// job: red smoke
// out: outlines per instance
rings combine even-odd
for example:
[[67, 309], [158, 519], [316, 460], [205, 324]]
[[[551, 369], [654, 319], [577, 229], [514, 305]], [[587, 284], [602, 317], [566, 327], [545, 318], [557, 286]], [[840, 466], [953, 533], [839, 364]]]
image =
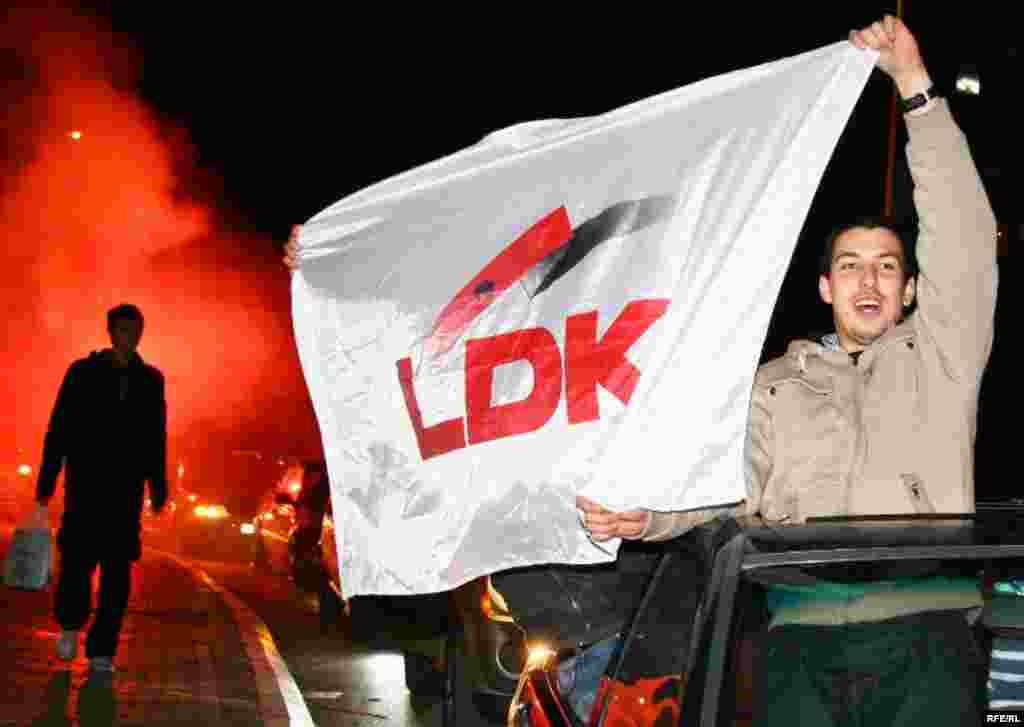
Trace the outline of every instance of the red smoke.
[[[2, 298], [8, 321], [0, 356], [5, 401], [0, 426], [13, 440], [0, 443], [25, 448], [36, 463], [47, 418], [63, 372], [72, 359], [109, 345], [105, 330], [105, 310], [123, 301], [139, 304], [147, 318], [140, 353], [163, 370], [167, 378], [170, 432], [181, 450], [206, 440], [210, 431], [255, 431], [262, 437], [253, 447], [277, 446], [277, 451], [307, 451], [316, 445], [313, 424], [292, 341], [288, 308], [287, 275], [277, 260], [273, 241], [233, 233], [218, 222], [215, 201], [201, 199], [193, 180], [209, 174], [196, 168], [185, 131], [162, 119], [134, 93], [142, 68], [141, 54], [130, 41], [90, 17], [53, 5], [46, 9], [10, 9], [0, 31], [0, 80], [11, 77], [3, 101], [11, 148], [0, 185], [0, 233], [3, 237]], [[276, 431], [283, 434], [269, 446], [264, 435]], [[290, 420], [288, 424], [266, 421], [273, 416]]]

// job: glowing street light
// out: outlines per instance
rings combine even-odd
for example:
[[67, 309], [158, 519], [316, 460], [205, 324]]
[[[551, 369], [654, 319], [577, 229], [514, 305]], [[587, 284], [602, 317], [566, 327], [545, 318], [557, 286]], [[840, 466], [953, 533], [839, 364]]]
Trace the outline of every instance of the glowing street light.
[[961, 68], [956, 80], [955, 87], [957, 92], [966, 95], [971, 95], [976, 96], [980, 95], [981, 89], [980, 77], [975, 67], [970, 65], [966, 65]]
[[82, 139], [82, 132], [77, 130], [72, 130], [74, 131], [69, 132], [68, 137], [71, 139], [76, 141]]
[[17, 472], [20, 476], [27, 477], [32, 474], [32, 466], [25, 464], [23, 464], [18, 467]]

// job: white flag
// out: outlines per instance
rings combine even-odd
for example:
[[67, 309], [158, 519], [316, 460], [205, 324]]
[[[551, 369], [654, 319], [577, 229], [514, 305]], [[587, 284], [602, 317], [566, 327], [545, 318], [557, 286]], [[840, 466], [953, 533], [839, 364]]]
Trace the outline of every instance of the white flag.
[[320, 426], [331, 484], [342, 584], [346, 595], [424, 593], [452, 588], [477, 576], [527, 564], [607, 562], [616, 550], [590, 543], [579, 524], [573, 501], [580, 493], [614, 509], [689, 509], [737, 502], [745, 497], [743, 456], [751, 384], [774, 302], [815, 189], [877, 56], [845, 43], [704, 81], [594, 117], [527, 123], [497, 132], [471, 148], [355, 193], [313, 217], [300, 232], [301, 270], [293, 276], [293, 313], [298, 350]]

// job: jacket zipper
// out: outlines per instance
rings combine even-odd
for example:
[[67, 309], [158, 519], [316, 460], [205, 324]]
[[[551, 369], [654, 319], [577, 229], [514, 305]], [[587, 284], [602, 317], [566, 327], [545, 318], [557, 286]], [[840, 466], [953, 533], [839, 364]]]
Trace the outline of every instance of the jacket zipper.
[[[853, 456], [846, 482], [846, 490], [844, 500], [845, 514], [850, 514], [852, 510], [852, 494], [854, 483], [862, 474], [866, 459], [867, 441], [867, 434], [863, 425], [863, 415], [865, 403], [865, 390], [864, 375], [860, 365], [864, 363], [863, 356], [856, 366], [855, 393], [856, 398], [853, 409], [855, 418], [855, 443]], [[908, 333], [898, 336], [894, 336], [873, 351], [869, 362], [872, 367], [876, 365], [879, 358], [889, 347], [913, 339], [913, 334]]]
[[864, 384], [863, 374], [859, 366], [855, 366], [855, 372], [853, 392], [852, 411], [854, 435], [853, 450], [845, 485], [845, 491], [843, 500], [844, 514], [850, 514], [852, 510], [852, 495], [854, 484], [862, 472], [866, 453], [866, 433], [863, 426]]

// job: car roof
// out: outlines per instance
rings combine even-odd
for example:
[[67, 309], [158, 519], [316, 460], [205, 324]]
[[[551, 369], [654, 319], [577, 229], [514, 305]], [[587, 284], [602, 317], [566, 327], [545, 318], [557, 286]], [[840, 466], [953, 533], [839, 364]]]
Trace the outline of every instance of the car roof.
[[746, 540], [743, 561], [744, 568], [772, 565], [806, 564], [874, 559], [897, 560], [946, 557], [1024, 557], [1024, 508], [1006, 508], [982, 511], [971, 515], [938, 515], [823, 518], [796, 525], [771, 525], [758, 521], [746, 522], [741, 530]]

